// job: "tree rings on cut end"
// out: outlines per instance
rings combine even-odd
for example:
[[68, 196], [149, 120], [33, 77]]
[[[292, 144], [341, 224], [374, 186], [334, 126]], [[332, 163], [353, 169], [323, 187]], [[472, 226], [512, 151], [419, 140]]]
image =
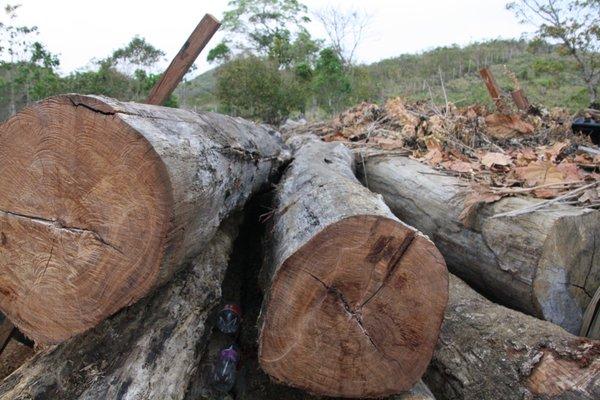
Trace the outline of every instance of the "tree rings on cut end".
[[380, 397], [410, 389], [422, 376], [430, 360], [436, 343], [448, 297], [448, 278], [444, 260], [431, 241], [413, 229], [392, 219], [375, 216], [356, 216], [344, 219], [325, 228], [286, 260], [277, 271], [268, 294], [260, 337], [259, 361], [265, 371], [280, 381], [320, 395], [352, 397]]
[[0, 307], [22, 331], [37, 342], [56, 343], [96, 325], [103, 319], [146, 294], [156, 283], [164, 261], [168, 237], [171, 230], [172, 189], [165, 165], [147, 140], [123, 121], [108, 105], [97, 99], [69, 95], [51, 98], [27, 108], [0, 126]]

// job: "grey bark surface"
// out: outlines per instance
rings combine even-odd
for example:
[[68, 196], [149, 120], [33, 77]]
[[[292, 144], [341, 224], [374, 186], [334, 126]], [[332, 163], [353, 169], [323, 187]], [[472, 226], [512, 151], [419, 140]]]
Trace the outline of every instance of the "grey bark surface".
[[[259, 326], [259, 360], [263, 369], [278, 381], [319, 395], [353, 397], [379, 397], [410, 388], [421, 377], [420, 367], [425, 367], [435, 342], [445, 303], [446, 271], [442, 257], [426, 237], [394, 216], [380, 197], [361, 186], [354, 174], [354, 156], [343, 144], [324, 143], [310, 135], [291, 138], [288, 143], [292, 150], [293, 159], [277, 188], [269, 239], [266, 245], [267, 257], [261, 276], [264, 298]], [[386, 266], [369, 254], [385, 254]], [[337, 334], [324, 342], [321, 328], [329, 335]], [[397, 311], [410, 309], [405, 320]], [[345, 258], [345, 251], [354, 252], [352, 260]], [[377, 296], [377, 307], [370, 301]], [[314, 351], [323, 348], [318, 357]], [[400, 279], [396, 273], [406, 274]]]
[[373, 215], [385, 217], [402, 223], [390, 210], [380, 195], [373, 194], [359, 185], [354, 175], [355, 163], [351, 151], [341, 144], [326, 144], [309, 135], [302, 137], [295, 137], [287, 142], [291, 149], [293, 157], [293, 162], [286, 172], [277, 192], [277, 208], [273, 215], [272, 247], [266, 267], [261, 273], [265, 288], [269, 287], [271, 280], [286, 260], [314, 236], [328, 226], [345, 218], [360, 215]]
[[99, 100], [99, 111], [113, 113], [141, 134], [148, 140], [167, 168], [173, 192], [174, 206], [173, 224], [176, 228], [171, 240], [176, 248], [163, 263], [159, 283], [164, 283], [177, 268], [198, 254], [226, 217], [233, 211], [242, 208], [251, 195], [265, 187], [287, 157], [282, 154], [282, 142], [279, 133], [246, 120], [208, 112], [199, 114], [185, 110], [128, 102], [122, 102], [102, 96], [82, 96], [71, 95], [74, 104], [94, 108], [93, 99]]
[[233, 219], [225, 222], [203, 252], [171, 281], [151, 296], [120, 312], [93, 329], [56, 346], [51, 347], [40, 352], [0, 383], [0, 399], [14, 400], [25, 399], [137, 399], [184, 399], [189, 388], [197, 383], [197, 367], [205, 348], [206, 337], [211, 333], [207, 321], [213, 309], [220, 301], [221, 286], [237, 231], [238, 221]]
[[529, 198], [505, 198], [494, 203], [481, 205], [477, 210], [471, 227], [464, 226], [459, 219], [470, 191], [465, 182], [455, 177], [445, 175], [420, 162], [401, 156], [369, 155], [358, 158], [366, 161], [356, 169], [362, 181], [372, 190], [383, 195], [386, 202], [399, 218], [417, 228], [430, 237], [445, 257], [449, 270], [490, 298], [503, 304], [557, 324], [573, 333], [578, 333], [582, 320], [582, 316], [594, 293], [600, 285], [600, 211], [562, 206], [513, 217], [489, 218], [493, 215], [526, 207], [540, 201]]
[[574, 336], [555, 325], [493, 303], [478, 294], [457, 277], [450, 275], [450, 297], [436, 351], [424, 380], [432, 390], [438, 399], [470, 399], [474, 400], [511, 399], [600, 399], [600, 342]]

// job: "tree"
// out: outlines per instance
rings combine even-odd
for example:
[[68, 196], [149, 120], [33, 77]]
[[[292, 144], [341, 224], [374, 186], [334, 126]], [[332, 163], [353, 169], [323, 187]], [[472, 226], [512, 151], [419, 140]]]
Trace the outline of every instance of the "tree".
[[[161, 50], [156, 48], [144, 39], [135, 35], [128, 44], [114, 51], [110, 56], [95, 62], [98, 67], [96, 71], [81, 71], [70, 74], [65, 80], [65, 85], [69, 91], [90, 94], [100, 94], [123, 100], [143, 101], [161, 75], [150, 72], [155, 68], [156, 63], [162, 59], [165, 53]], [[174, 107], [178, 104], [176, 97], [172, 95], [164, 105]]]
[[333, 7], [329, 7], [319, 11], [315, 14], [317, 18], [323, 26], [329, 39], [331, 48], [335, 51], [345, 67], [349, 67], [354, 63], [356, 50], [364, 37], [365, 31], [368, 26], [370, 20], [370, 16], [364, 13], [354, 10], [345, 12]]
[[216, 93], [219, 100], [227, 112], [247, 118], [259, 120], [275, 125], [281, 123], [292, 111], [301, 108], [304, 102], [300, 89], [288, 75], [281, 72], [276, 64], [271, 61], [255, 56], [237, 58], [219, 68], [218, 72]]
[[222, 26], [230, 35], [209, 52], [207, 59], [223, 63], [217, 72], [217, 96], [227, 110], [238, 115], [261, 120], [274, 124], [281, 122], [293, 111], [303, 112], [311, 94], [313, 70], [322, 41], [313, 39], [304, 25], [309, 21], [306, 7], [297, 0], [233, 0], [228, 3], [231, 8], [224, 15]]
[[597, 102], [600, 83], [600, 0], [520, 0], [508, 4], [507, 8], [511, 10], [524, 22], [532, 23], [537, 26], [537, 36], [542, 39], [558, 42], [563, 52], [573, 57], [578, 66], [580, 76], [587, 86], [590, 100], [593, 104]]
[[166, 55], [162, 50], [156, 48], [144, 39], [136, 35], [131, 40], [127, 45], [114, 51], [112, 55], [107, 60], [115, 67], [128, 75], [132, 75], [139, 70], [143, 70], [147, 72], [150, 69]]
[[229, 33], [228, 37], [211, 50], [208, 54], [207, 61], [227, 61], [235, 55], [248, 54], [264, 57], [269, 57], [284, 64], [288, 63], [295, 43], [299, 41], [305, 44], [309, 38], [315, 45], [304, 25], [311, 20], [307, 14], [307, 7], [297, 0], [230, 0], [228, 4], [230, 8], [223, 16], [222, 29]]
[[32, 101], [54, 94], [60, 90], [60, 79], [55, 70], [59, 63], [58, 57], [49, 52], [40, 42], [33, 39], [38, 33], [37, 27], [21, 26], [14, 24], [19, 6], [6, 5], [4, 9], [7, 22], [0, 22], [0, 102], [4, 111], [0, 116], [3, 119], [15, 113], [21, 107]]
[[344, 72], [343, 63], [333, 48], [326, 48], [320, 52], [320, 55], [316, 65], [314, 81], [315, 91], [319, 105], [329, 112], [338, 111], [343, 104], [344, 97], [351, 92], [351, 86], [348, 77]]

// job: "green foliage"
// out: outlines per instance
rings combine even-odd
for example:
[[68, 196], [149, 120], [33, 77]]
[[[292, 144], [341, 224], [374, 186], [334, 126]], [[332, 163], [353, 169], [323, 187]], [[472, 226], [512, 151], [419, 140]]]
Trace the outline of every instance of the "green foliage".
[[[229, 33], [226, 40], [211, 50], [208, 55], [208, 60], [224, 62], [237, 55], [234, 59], [219, 68], [216, 81], [216, 96], [226, 111], [271, 123], [280, 122], [293, 112], [303, 113], [312, 94], [312, 81], [315, 76], [314, 68], [321, 42], [312, 38], [305, 25], [309, 20], [306, 14], [307, 8], [297, 0], [232, 0], [222, 22], [223, 29]], [[210, 97], [203, 91], [200, 95], [204, 98]], [[185, 101], [190, 104], [189, 97]]]
[[[114, 51], [112, 55], [97, 62], [97, 70], [75, 72], [63, 78], [56, 73], [59, 62], [58, 57], [50, 52], [39, 41], [33, 40], [38, 31], [36, 27], [19, 26], [14, 23], [19, 6], [7, 6], [5, 10], [8, 23], [0, 23], [0, 95], [0, 119], [6, 118], [28, 103], [59, 93], [72, 92], [91, 94], [101, 94], [120, 99], [143, 101], [160, 76], [149, 72], [158, 61], [163, 57], [164, 53], [147, 42], [143, 38], [136, 36], [125, 46]], [[166, 105], [176, 107], [178, 103], [175, 97], [171, 96]]]
[[37, 27], [19, 26], [14, 24], [19, 6], [6, 5], [5, 11], [8, 22], [0, 24], [0, 119], [4, 119], [15, 112], [27, 103], [46, 97], [59, 91], [61, 87], [61, 81], [55, 70], [59, 63], [58, 57], [49, 52], [40, 42], [33, 39], [37, 33]]
[[153, 66], [164, 57], [165, 53], [148, 43], [145, 39], [135, 35], [130, 42], [125, 46], [114, 51], [112, 55], [106, 59], [101, 61], [101, 63], [108, 64], [120, 70], [129, 75], [134, 74], [138, 70], [147, 70]]
[[[464, 106], [478, 103], [493, 106], [479, 75], [479, 69], [490, 65], [500, 85], [504, 90], [514, 90], [513, 83], [506, 74], [505, 65], [517, 76], [531, 102], [551, 107], [557, 106], [570, 108], [573, 112], [590, 104], [582, 94], [586, 92], [586, 87], [573, 60], [557, 54], [556, 46], [543, 41], [507, 40], [493, 40], [461, 47], [457, 46], [442, 47], [419, 54], [404, 55], [368, 65], [354, 66], [346, 72], [351, 91], [340, 98], [340, 106], [352, 105], [361, 101], [382, 102], [391, 97], [401, 96], [413, 101], [418, 100], [433, 101], [442, 105], [444, 99], [440, 77], [441, 72], [449, 100], [460, 106]], [[205, 109], [227, 111], [218, 107], [218, 99], [212, 92], [216, 84], [212, 73], [206, 73], [185, 85], [187, 95], [184, 105]], [[322, 116], [323, 107], [315, 104], [316, 97], [321, 96], [320, 103], [327, 104], [326, 95], [315, 88], [316, 74], [314, 64], [298, 64], [293, 70], [297, 81], [308, 83], [309, 87], [304, 86], [305, 107], [293, 111]], [[335, 107], [328, 108], [325, 113], [333, 113]]]
[[226, 43], [221, 42], [217, 46], [210, 50], [207, 56], [207, 61], [212, 62], [220, 61], [218, 62], [228, 61], [231, 57], [231, 50]]
[[235, 115], [262, 121], [273, 124], [277, 124], [284, 120], [293, 110], [299, 107], [302, 101], [300, 89], [289, 76], [282, 75], [275, 63], [255, 56], [237, 58], [219, 68], [217, 75], [216, 95], [226, 111]]
[[222, 22], [222, 29], [228, 32], [228, 36], [208, 53], [207, 61], [225, 62], [234, 55], [253, 55], [261, 57], [268, 57], [280, 66], [287, 67], [299, 62], [306, 62], [317, 53], [321, 42], [314, 41], [304, 25], [311, 20], [307, 17], [307, 7], [297, 0], [231, 0], [228, 4], [230, 8], [224, 15]]
[[314, 81], [315, 93], [318, 104], [328, 112], [339, 110], [346, 104], [346, 97], [351, 91], [350, 79], [345, 74], [341, 59], [334, 50], [330, 48], [326, 48], [320, 52], [319, 58], [316, 64]]

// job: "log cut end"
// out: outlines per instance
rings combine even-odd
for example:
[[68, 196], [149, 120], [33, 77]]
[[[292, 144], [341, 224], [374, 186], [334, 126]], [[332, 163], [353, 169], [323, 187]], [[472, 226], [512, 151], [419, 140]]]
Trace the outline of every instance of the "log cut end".
[[170, 214], [172, 199], [169, 177], [162, 161], [146, 139], [120, 119], [109, 105], [96, 98], [68, 95], [52, 98], [32, 105], [0, 126], [0, 307], [21, 330], [37, 342], [55, 343], [90, 328], [106, 317], [143, 296], [157, 280], [171, 226]]
[[286, 260], [275, 276], [269, 294], [268, 306], [263, 312], [259, 357], [263, 369], [275, 379], [317, 394], [350, 397], [377, 397], [409, 390], [423, 374], [433, 353], [447, 300], [447, 273], [442, 256], [428, 239], [413, 229], [392, 219], [378, 216], [352, 216], [326, 227]]

